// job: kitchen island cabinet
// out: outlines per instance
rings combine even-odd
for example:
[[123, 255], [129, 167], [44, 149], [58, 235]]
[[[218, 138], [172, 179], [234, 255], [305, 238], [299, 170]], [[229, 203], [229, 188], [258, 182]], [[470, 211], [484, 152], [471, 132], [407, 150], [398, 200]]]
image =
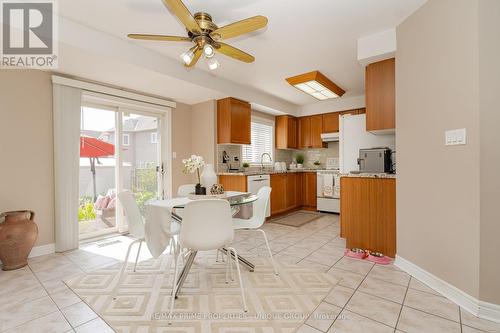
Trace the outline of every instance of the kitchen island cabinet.
[[396, 178], [352, 177], [341, 177], [340, 215], [341, 233], [341, 237], [346, 239], [347, 248], [360, 248], [380, 252], [390, 257], [394, 258], [396, 253]]

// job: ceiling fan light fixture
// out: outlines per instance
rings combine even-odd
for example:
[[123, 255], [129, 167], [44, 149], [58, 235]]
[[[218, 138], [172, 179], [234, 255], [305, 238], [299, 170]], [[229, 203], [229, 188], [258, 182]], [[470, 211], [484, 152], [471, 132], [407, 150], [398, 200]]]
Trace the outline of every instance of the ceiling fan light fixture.
[[215, 70], [220, 67], [220, 63], [215, 58], [212, 58], [208, 59], [208, 66], [210, 70]]
[[214, 56], [215, 52], [215, 51], [212, 45], [208, 44], [206, 44], [203, 49], [204, 53], [207, 59], [208, 58], [212, 58]]
[[180, 56], [180, 57], [186, 65], [190, 64], [192, 60], [194, 57], [194, 53], [191, 49], [187, 51], [182, 53]]
[[311, 72], [292, 77], [286, 79], [289, 84], [302, 91], [319, 100], [324, 100], [341, 97], [345, 92], [343, 89], [338, 86], [324, 75], [318, 71]]

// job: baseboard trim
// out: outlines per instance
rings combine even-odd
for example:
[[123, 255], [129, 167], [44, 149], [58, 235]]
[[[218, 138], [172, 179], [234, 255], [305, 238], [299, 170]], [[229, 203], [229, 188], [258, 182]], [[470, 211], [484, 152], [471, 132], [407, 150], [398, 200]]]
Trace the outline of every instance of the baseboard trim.
[[455, 303], [469, 312], [481, 318], [500, 323], [500, 305], [484, 302], [470, 295], [418, 266], [411, 262], [401, 257], [396, 255], [394, 264], [401, 269], [414, 277], [433, 289], [437, 291]]
[[[47, 244], [33, 247], [28, 257], [29, 258], [31, 258], [49, 254], [51, 254], [55, 253], [55, 243], [49, 243], [51, 244]], [[2, 264], [1, 260], [0, 262], [0, 266]]]

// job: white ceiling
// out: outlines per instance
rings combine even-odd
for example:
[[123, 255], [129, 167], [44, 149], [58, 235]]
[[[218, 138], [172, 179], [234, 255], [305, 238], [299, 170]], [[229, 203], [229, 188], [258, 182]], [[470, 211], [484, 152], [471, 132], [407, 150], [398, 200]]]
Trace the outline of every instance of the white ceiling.
[[[269, 23], [267, 28], [244, 37], [232, 39], [226, 42], [256, 56], [256, 61], [251, 64], [242, 63], [221, 55], [216, 56], [223, 66], [210, 74], [260, 90], [294, 104], [301, 105], [321, 103], [288, 85], [284, 78], [318, 69], [347, 91], [345, 98], [364, 94], [364, 70], [357, 60], [357, 38], [395, 27], [427, 0], [232, 0], [184, 0], [191, 13], [205, 11], [211, 14], [216, 24], [220, 26], [255, 15], [268, 16]], [[126, 40], [126, 33], [152, 33], [185, 36], [186, 31], [160, 0], [72, 0], [59, 2], [60, 15], [88, 27]], [[152, 50], [181, 63], [179, 55], [189, 47], [188, 43], [132, 41], [127, 42]], [[191, 95], [199, 94], [204, 97], [220, 94], [209, 87], [199, 87], [189, 85]], [[73, 66], [84, 72], [82, 64], [85, 60], [64, 62], [64, 72], [72, 73]], [[189, 98], [184, 98], [187, 90], [178, 85], [179, 91], [169, 91], [169, 97], [190, 102]], [[201, 59], [196, 68], [209, 71]], [[106, 73], [101, 69], [98, 73]], [[186, 77], [191, 73], [186, 71]]]

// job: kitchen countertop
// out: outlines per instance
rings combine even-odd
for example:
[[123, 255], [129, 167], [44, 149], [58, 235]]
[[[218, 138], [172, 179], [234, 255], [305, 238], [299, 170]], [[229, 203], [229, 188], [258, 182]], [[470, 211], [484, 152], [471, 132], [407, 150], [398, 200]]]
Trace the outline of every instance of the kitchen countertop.
[[396, 174], [380, 173], [357, 173], [359, 174], [354, 173], [351, 173], [347, 174], [340, 174], [341, 177], [363, 178], [383, 178], [394, 179], [396, 178]]
[[252, 171], [230, 172], [220, 172], [216, 174], [218, 175], [222, 175], [239, 176], [243, 176], [264, 175], [277, 174], [292, 173], [311, 172], [324, 171], [324, 169], [296, 169], [294, 170], [281, 171], [269, 170], [260, 171], [258, 170]]

